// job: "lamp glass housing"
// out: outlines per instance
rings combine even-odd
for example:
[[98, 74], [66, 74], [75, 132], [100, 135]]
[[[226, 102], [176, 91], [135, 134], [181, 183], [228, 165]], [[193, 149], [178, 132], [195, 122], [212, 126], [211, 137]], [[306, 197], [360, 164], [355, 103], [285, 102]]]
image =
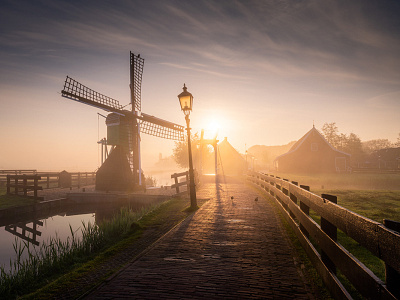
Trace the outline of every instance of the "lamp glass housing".
[[181, 109], [185, 114], [189, 114], [193, 107], [193, 97], [191, 93], [187, 91], [185, 84], [184, 83], [183, 92], [178, 95], [178, 96], [180, 103]]

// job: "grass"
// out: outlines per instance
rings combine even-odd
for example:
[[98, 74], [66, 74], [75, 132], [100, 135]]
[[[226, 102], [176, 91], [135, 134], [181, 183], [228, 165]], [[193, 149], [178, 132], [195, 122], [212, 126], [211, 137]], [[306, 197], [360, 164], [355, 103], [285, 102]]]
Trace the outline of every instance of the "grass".
[[319, 195], [323, 193], [334, 195], [338, 197], [338, 204], [350, 210], [375, 221], [382, 223], [384, 219], [389, 219], [397, 221], [400, 221], [400, 191], [374, 190], [340, 190], [336, 189], [332, 190], [322, 190], [318, 189], [311, 192]]
[[[384, 218], [400, 222], [400, 174], [333, 174], [303, 175], [278, 173], [274, 175], [304, 184], [309, 186], [312, 193], [319, 195], [323, 193], [337, 196], [338, 200], [337, 203], [343, 207], [370, 219], [382, 223]], [[338, 229], [338, 242], [343, 246], [373, 272], [377, 276], [385, 282], [385, 269], [384, 262], [358, 243]], [[338, 277], [344, 285], [355, 299], [362, 299], [362, 297], [355, 289], [343, 274], [338, 270]], [[320, 225], [320, 216], [310, 209], [310, 216]], [[314, 244], [314, 246], [319, 249], [318, 245]]]
[[[94, 254], [99, 253], [102, 249], [115, 243], [118, 239], [122, 239], [131, 233], [131, 225], [147, 212], [145, 210], [134, 212], [128, 208], [123, 208], [112, 220], [106, 221], [98, 225], [82, 223], [82, 239], [76, 238], [76, 232], [72, 231], [71, 226], [71, 236], [65, 241], [60, 240], [58, 237], [52, 238], [41, 244], [39, 249], [34, 248], [27, 242], [14, 242], [14, 249], [17, 255], [16, 260], [10, 262], [10, 271], [5, 271], [4, 267], [0, 267], [0, 298], [14, 298], [27, 293], [38, 288], [38, 283], [54, 278], [54, 274], [59, 274], [70, 269], [74, 265], [92, 258]], [[21, 256], [23, 252], [27, 252], [29, 257], [25, 260], [21, 260]]]
[[13, 195], [0, 194], [0, 209], [5, 209], [13, 207], [25, 206], [34, 204], [35, 200], [34, 199], [21, 196]]
[[335, 189], [354, 190], [385, 190], [400, 191], [400, 174], [365, 174], [361, 173], [323, 174], [308, 175], [302, 174], [293, 174], [277, 172], [273, 174], [282, 178], [286, 178], [292, 181], [296, 181], [302, 184], [310, 186], [311, 190], [320, 189], [326, 189], [331, 190]]
[[[86, 227], [84, 239], [92, 241], [84, 247], [83, 253], [66, 253], [73, 259], [64, 267], [59, 267], [55, 266], [55, 270], [41, 280], [30, 277], [25, 278], [25, 285], [30, 285], [21, 295], [26, 294], [20, 299], [42, 299], [57, 298], [58, 295], [67, 293], [71, 297], [79, 297], [81, 294], [73, 295], [74, 287], [83, 281], [87, 282], [91, 274], [101, 271], [103, 266], [112, 259], [125, 251], [129, 251], [130, 247], [134, 246], [139, 239], [149, 230], [149, 234], [154, 235], [154, 230], [162, 231], [163, 228], [171, 228], [181, 220], [189, 215], [185, 210], [188, 205], [187, 199], [171, 199], [131, 219], [125, 216], [118, 216], [113, 219], [112, 224], [98, 226], [102, 232], [108, 232], [109, 237], [108, 241], [103, 236], [96, 233], [96, 229]], [[123, 265], [112, 265], [112, 269], [107, 273], [103, 274], [101, 278], [96, 282], [85, 283], [85, 289], [89, 290], [96, 285], [116, 272]], [[105, 245], [95, 251], [97, 240], [105, 241]], [[109, 227], [125, 228], [122, 234], [118, 234]], [[5, 295], [0, 292], [0, 299]], [[205, 201], [200, 200], [199, 206]], [[41, 285], [34, 284], [42, 281]], [[0, 286], [4, 285], [0, 280]], [[125, 222], [128, 218], [130, 222]]]

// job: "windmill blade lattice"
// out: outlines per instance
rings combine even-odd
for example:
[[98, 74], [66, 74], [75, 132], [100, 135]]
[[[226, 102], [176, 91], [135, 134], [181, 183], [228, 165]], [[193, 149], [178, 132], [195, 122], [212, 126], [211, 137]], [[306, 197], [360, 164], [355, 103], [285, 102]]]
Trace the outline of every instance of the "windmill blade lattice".
[[140, 132], [162, 138], [180, 141], [184, 141], [184, 127], [168, 121], [161, 119], [146, 114], [142, 114], [138, 117], [140, 125]]
[[119, 101], [99, 93], [91, 89], [71, 78], [67, 76], [65, 81], [63, 90], [61, 91], [62, 97], [63, 97], [90, 105], [99, 108], [103, 109], [107, 111], [116, 112], [121, 112], [123, 108]]
[[137, 111], [141, 111], [141, 88], [143, 69], [144, 63], [144, 59], [139, 56], [141, 55], [134, 55], [131, 51], [130, 54], [130, 79], [131, 97], [132, 111], [137, 110]]

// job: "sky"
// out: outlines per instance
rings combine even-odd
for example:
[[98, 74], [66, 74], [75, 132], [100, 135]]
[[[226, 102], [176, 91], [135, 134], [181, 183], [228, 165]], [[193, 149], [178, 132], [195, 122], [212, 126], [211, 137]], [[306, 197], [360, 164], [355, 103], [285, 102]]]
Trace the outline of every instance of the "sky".
[[[254, 145], [282, 145], [301, 138], [313, 125], [320, 130], [324, 123], [336, 122], [340, 133], [355, 133], [364, 141], [383, 138], [395, 142], [400, 132], [400, 5], [398, 0], [351, 0], [244, 1], [178, 0], [117, 1], [1, 0], [0, 6], [0, 169], [36, 169], [42, 171], [94, 171], [100, 164], [98, 140], [107, 135], [102, 110], [63, 98], [60, 94], [66, 75], [95, 90], [117, 100], [123, 105], [130, 103], [129, 80], [129, 51], [145, 58], [142, 87], [142, 112], [183, 125], [185, 121], [177, 97], [185, 84], [194, 97], [194, 106], [190, 117], [193, 132], [210, 132], [217, 126], [220, 141], [225, 137], [240, 153]], [[144, 171], [158, 160], [160, 152], [164, 158], [172, 154], [173, 141], [142, 135], [141, 150]]]

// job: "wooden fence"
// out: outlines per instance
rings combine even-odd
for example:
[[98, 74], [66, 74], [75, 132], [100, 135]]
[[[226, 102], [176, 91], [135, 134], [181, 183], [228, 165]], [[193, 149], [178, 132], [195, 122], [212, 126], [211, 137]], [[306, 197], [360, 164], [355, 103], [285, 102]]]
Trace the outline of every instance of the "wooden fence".
[[63, 171], [64, 172], [37, 172], [37, 170], [0, 170], [0, 186], [6, 186], [7, 180], [7, 175], [38, 175], [42, 178], [37, 182], [42, 188], [47, 189], [51, 188], [72, 187], [78, 187], [90, 185], [95, 184], [95, 180], [96, 172], [75, 172], [71, 173]]
[[[382, 224], [364, 217], [337, 205], [335, 196], [323, 194], [321, 197], [309, 192], [309, 187], [274, 176], [250, 171], [248, 175], [248, 180], [266, 192], [268, 196], [276, 201], [284, 216], [294, 231], [310, 259], [328, 288], [336, 299], [351, 299], [350, 295], [335, 275], [338, 268], [364, 298], [371, 299], [400, 299], [400, 233], [386, 227], [393, 222], [389, 221]], [[386, 269], [386, 282], [384, 282], [341, 245], [337, 241], [337, 228], [367, 249], [374, 255], [384, 261]], [[311, 209], [321, 217], [321, 225], [315, 222], [309, 215]], [[319, 246], [321, 254], [316, 250], [310, 238]], [[398, 222], [394, 222], [394, 226], [398, 226]]]
[[31, 197], [36, 200], [42, 200], [42, 198], [39, 198], [37, 192], [43, 188], [38, 185], [38, 181], [42, 178], [38, 175], [7, 175], [7, 194], [20, 195], [22, 191], [24, 197], [30, 197], [32, 196], [28, 196], [28, 192], [33, 191], [34, 195]]
[[[171, 189], [174, 188], [176, 189], [176, 194], [184, 193], [188, 193], [189, 191], [189, 172], [188, 171], [184, 172], [171, 174], [171, 178], [175, 180], [175, 184], [171, 185]], [[181, 186], [187, 186], [186, 191], [182, 192], [181, 193], [179, 187]], [[186, 177], [186, 181], [183, 181], [179, 182], [178, 178], [184, 176]]]

